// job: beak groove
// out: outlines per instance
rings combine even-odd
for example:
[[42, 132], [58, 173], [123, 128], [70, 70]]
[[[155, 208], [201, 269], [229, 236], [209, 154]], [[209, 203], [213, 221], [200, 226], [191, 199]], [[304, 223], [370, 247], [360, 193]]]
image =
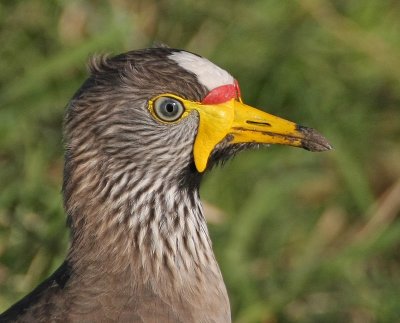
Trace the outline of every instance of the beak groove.
[[251, 125], [264, 126], [271, 127], [272, 125], [270, 123], [266, 122], [257, 121], [247, 120], [246, 123]]

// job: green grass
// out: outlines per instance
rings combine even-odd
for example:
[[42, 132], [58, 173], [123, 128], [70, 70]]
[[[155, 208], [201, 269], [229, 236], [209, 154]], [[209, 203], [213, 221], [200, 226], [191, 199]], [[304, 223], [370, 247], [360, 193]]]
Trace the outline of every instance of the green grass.
[[155, 40], [202, 54], [228, 70], [239, 80], [245, 102], [269, 112], [315, 128], [328, 137], [336, 149], [328, 153], [314, 154], [302, 150], [276, 146], [242, 154], [223, 168], [216, 169], [206, 176], [202, 189], [202, 198], [222, 210], [225, 215], [218, 223], [210, 223], [214, 247], [229, 290], [235, 322], [397, 322], [400, 318], [400, 144], [400, 2], [385, 0], [345, 1], [312, 0], [300, 1], [166, 1], [67, 1], [19, 0], [0, 3], [0, 185], [0, 312], [25, 294], [57, 267], [65, 256], [68, 240], [60, 192], [63, 166], [62, 121], [64, 107], [86, 76], [85, 62], [92, 53], [116, 53], [148, 46]]

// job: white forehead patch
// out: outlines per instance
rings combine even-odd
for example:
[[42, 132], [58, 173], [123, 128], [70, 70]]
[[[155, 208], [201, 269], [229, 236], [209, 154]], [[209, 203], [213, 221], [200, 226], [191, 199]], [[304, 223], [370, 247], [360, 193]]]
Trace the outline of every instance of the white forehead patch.
[[196, 75], [199, 82], [206, 87], [210, 91], [217, 87], [224, 85], [230, 84], [234, 84], [234, 78], [226, 71], [222, 69], [208, 60], [202, 57], [197, 56], [188, 52], [182, 51], [176, 52], [168, 56], [168, 57], [176, 62], [179, 66]]

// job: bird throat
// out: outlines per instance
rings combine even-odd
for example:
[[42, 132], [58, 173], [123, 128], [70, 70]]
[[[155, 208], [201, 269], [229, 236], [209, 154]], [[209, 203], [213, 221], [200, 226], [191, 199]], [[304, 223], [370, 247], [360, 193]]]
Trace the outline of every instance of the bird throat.
[[72, 235], [71, 246], [68, 259], [73, 268], [92, 276], [98, 275], [104, 277], [104, 273], [124, 277], [123, 281], [131, 281], [133, 287], [138, 281], [147, 282], [157, 289], [157, 285], [171, 286], [167, 288], [183, 288], [188, 282], [201, 281], [206, 285], [208, 279], [223, 281], [213, 253], [211, 244], [199, 197], [198, 185], [183, 185], [178, 182], [159, 177], [155, 179], [151, 175], [140, 178], [136, 175], [144, 172], [133, 169], [126, 169], [119, 174], [112, 170], [113, 176], [108, 176], [104, 169], [92, 169], [79, 165], [69, 166], [67, 161], [66, 167], [70, 170], [64, 184], [65, 205], [69, 218]]

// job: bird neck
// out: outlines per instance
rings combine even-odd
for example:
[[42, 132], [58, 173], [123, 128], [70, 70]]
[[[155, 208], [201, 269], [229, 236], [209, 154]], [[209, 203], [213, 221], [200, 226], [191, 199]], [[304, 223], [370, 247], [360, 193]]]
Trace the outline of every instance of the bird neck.
[[[68, 259], [71, 264], [81, 272], [85, 272], [97, 270], [99, 275], [103, 275], [104, 271], [125, 277], [139, 281], [161, 282], [169, 281], [173, 284], [178, 283], [183, 285], [188, 281], [193, 281], [194, 272], [197, 280], [210, 279], [222, 280], [213, 252], [199, 197], [198, 185], [184, 185], [175, 178], [162, 178], [135, 168], [121, 170], [109, 169], [105, 162], [93, 164], [94, 168], [81, 167], [82, 163], [66, 166], [64, 189], [65, 207], [68, 214], [71, 231], [71, 246]], [[146, 174], [143, 178], [138, 176]]]

